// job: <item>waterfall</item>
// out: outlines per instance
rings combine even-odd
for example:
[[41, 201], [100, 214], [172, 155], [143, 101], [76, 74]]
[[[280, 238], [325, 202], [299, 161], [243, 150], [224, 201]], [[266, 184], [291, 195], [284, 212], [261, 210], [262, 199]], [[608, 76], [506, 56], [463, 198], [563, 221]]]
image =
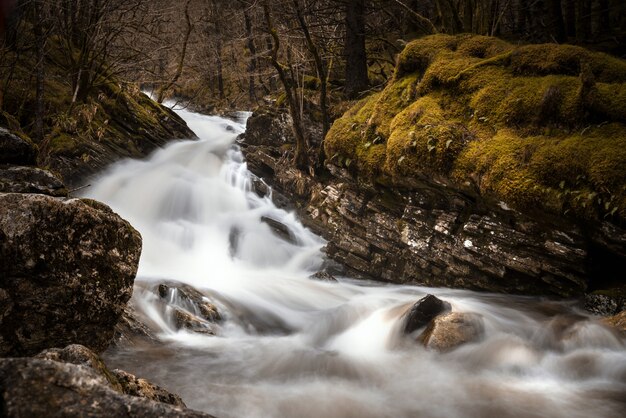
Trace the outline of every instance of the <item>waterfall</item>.
[[[245, 113], [238, 121], [177, 110], [200, 139], [174, 142], [144, 160], [127, 160], [114, 165], [100, 175], [87, 196], [105, 202], [143, 234], [143, 248], [133, 302], [158, 331], [159, 343], [118, 348], [107, 353], [107, 362], [145, 377], [181, 395], [189, 407], [224, 417], [619, 417], [626, 409], [626, 340], [566, 302], [456, 290], [380, 284], [339, 276], [337, 283], [309, 279], [322, 266], [324, 241], [300, 225], [295, 215], [275, 207], [269, 197], [260, 198], [251, 189], [252, 176], [234, 139], [245, 129]], [[478, 313], [484, 322], [483, 339], [444, 353], [426, 349], [411, 336], [401, 335], [402, 318], [408, 307], [429, 292], [450, 303], [453, 311]], [[171, 309], [163, 307], [163, 298], [147, 290], [167, 281], [191, 285], [217, 306], [223, 319], [205, 334], [173, 326]], [[185, 302], [174, 286], [165, 292], [168, 306], [183, 306]], [[281, 225], [281, 232], [271, 225], [275, 222]]]

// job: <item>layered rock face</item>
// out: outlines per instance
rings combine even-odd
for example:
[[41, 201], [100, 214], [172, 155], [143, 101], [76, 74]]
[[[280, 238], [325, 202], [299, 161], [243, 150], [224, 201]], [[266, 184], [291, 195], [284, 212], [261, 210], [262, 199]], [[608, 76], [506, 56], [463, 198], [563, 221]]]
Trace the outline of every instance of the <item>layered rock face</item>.
[[113, 335], [113, 329], [131, 295], [141, 249], [141, 238], [138, 232], [105, 205], [96, 201], [81, 199], [64, 200], [43, 195], [10, 193], [0, 195], [0, 355], [32, 355], [46, 348], [62, 346], [72, 343], [80, 343], [98, 351], [105, 350]]
[[[375, 185], [352, 173], [344, 167], [328, 164], [330, 176], [314, 178], [285, 164], [285, 157], [280, 145], [289, 134], [288, 128], [278, 136], [280, 140], [266, 135], [264, 142], [256, 127], [268, 125], [255, 123], [256, 113], [249, 119], [247, 132], [242, 138], [242, 147], [251, 171], [273, 187], [273, 200], [280, 206], [293, 208], [288, 202], [294, 202], [305, 224], [328, 240], [326, 252], [330, 258], [341, 263], [353, 274], [388, 282], [450, 287], [522, 294], [537, 294], [567, 297], [578, 296], [602, 282], [606, 271], [626, 268], [626, 231], [608, 223], [599, 223], [590, 228], [574, 221], [540, 212], [527, 211], [523, 213], [512, 209], [502, 202], [459, 190], [440, 176], [416, 176], [401, 184]], [[264, 183], [259, 181], [254, 184], [258, 194], [265, 195], [268, 191]], [[285, 123], [273, 123], [271, 132]], [[247, 137], [254, 136], [253, 144], [247, 144]]]

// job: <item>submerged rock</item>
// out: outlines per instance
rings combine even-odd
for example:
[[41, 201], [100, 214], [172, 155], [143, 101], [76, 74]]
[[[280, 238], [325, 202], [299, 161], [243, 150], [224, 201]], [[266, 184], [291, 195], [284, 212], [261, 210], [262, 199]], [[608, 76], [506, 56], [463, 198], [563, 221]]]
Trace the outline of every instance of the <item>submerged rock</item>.
[[65, 363], [46, 359], [32, 358], [2, 358], [0, 362], [0, 416], [14, 418], [47, 417], [107, 417], [150, 417], [154, 416], [181, 417], [210, 417], [210, 415], [176, 406], [140, 397], [120, 393], [111, 387], [109, 382], [96, 371], [88, 366]]
[[36, 156], [36, 151], [33, 144], [4, 128], [0, 127], [0, 164], [33, 165], [35, 164]]
[[332, 282], [337, 282], [337, 279], [331, 274], [325, 271], [319, 271], [309, 276], [310, 279], [321, 281]]
[[626, 333], [626, 310], [624, 310], [619, 313], [610, 317], [604, 318], [601, 321], [605, 324], [617, 329], [623, 333]]
[[181, 308], [206, 321], [213, 322], [221, 321], [221, 317], [216, 306], [208, 301], [208, 299], [199, 291], [190, 285], [179, 283], [170, 282], [158, 285], [157, 290], [159, 296], [170, 304], [179, 306]]
[[484, 326], [480, 315], [472, 313], [452, 312], [447, 314], [435, 317], [418, 339], [426, 348], [433, 349], [443, 352], [450, 351], [462, 344], [476, 341], [484, 334]]
[[131, 296], [141, 250], [141, 236], [134, 228], [104, 204], [88, 199], [65, 200], [42, 195], [24, 194], [0, 194], [0, 356], [32, 355], [46, 348], [77, 343], [82, 344], [97, 352], [104, 350], [112, 339], [115, 326]]
[[262, 216], [260, 220], [264, 223], [268, 225], [273, 232], [278, 236], [284, 240], [292, 244], [297, 244], [296, 240], [293, 233], [289, 228], [289, 227], [279, 221], [272, 218], [266, 216]]
[[33, 167], [23, 167], [14, 167], [0, 168], [0, 193], [32, 193], [43, 194], [58, 197], [67, 197], [68, 191], [63, 183], [49, 171]]
[[405, 314], [404, 319], [405, 323], [403, 333], [409, 334], [416, 330], [425, 326], [437, 316], [445, 312], [449, 312], [451, 309], [450, 303], [441, 300], [433, 295], [429, 294], [421, 299], [413, 305], [409, 311]]

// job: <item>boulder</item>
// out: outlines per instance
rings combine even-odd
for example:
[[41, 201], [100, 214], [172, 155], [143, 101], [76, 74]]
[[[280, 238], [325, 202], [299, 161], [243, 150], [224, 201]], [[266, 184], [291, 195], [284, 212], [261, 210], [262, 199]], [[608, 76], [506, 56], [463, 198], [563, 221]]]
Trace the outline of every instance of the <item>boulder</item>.
[[414, 304], [404, 317], [404, 333], [409, 334], [420, 328], [425, 326], [438, 315], [451, 310], [451, 305], [447, 302], [441, 300], [433, 295], [429, 294], [422, 298]]
[[5, 128], [0, 127], [0, 164], [31, 165], [35, 165], [36, 155], [37, 153], [32, 143], [16, 135]]
[[0, 193], [36, 193], [59, 197], [68, 197], [68, 191], [63, 183], [49, 171], [33, 167], [16, 166], [10, 167], [0, 168]]
[[13, 418], [48, 417], [93, 417], [91, 418], [164, 416], [171, 417], [209, 417], [211, 415], [144, 398], [122, 394], [112, 388], [107, 380], [90, 367], [37, 358], [2, 358], [0, 362], [0, 416]]
[[453, 312], [435, 317], [418, 339], [426, 348], [437, 350], [441, 352], [445, 352], [450, 351], [465, 343], [477, 341], [484, 334], [484, 326], [480, 315], [472, 313]]
[[44, 195], [26, 194], [0, 194], [0, 356], [18, 356], [33, 355], [44, 349], [72, 344], [82, 344], [97, 352], [104, 350], [109, 344], [114, 334], [114, 328], [131, 296], [141, 250], [141, 236], [131, 225], [116, 214], [107, 205], [88, 199], [75, 199], [65, 200]]

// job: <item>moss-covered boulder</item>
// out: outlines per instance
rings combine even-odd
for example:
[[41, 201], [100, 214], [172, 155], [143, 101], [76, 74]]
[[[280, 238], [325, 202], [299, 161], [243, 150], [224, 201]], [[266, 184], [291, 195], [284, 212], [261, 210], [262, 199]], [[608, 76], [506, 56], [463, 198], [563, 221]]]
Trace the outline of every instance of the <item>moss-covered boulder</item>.
[[330, 162], [369, 178], [373, 182], [406, 184], [406, 178], [426, 176], [445, 179], [460, 189], [495, 197], [518, 209], [541, 209], [585, 219], [607, 219], [618, 223], [626, 218], [626, 61], [571, 45], [537, 45], [515, 46], [496, 38], [467, 35], [433, 35], [409, 43], [399, 57], [394, 77], [384, 90], [362, 100], [334, 123], [325, 140], [325, 150]]
[[71, 344], [82, 344], [97, 352], [104, 350], [110, 343], [114, 333], [114, 328], [131, 296], [141, 250], [141, 237], [135, 229], [105, 205], [91, 200], [72, 199], [68, 200], [37, 194], [10, 194], [0, 194], [0, 356], [16, 356], [31, 355], [49, 347], [61, 347]]

